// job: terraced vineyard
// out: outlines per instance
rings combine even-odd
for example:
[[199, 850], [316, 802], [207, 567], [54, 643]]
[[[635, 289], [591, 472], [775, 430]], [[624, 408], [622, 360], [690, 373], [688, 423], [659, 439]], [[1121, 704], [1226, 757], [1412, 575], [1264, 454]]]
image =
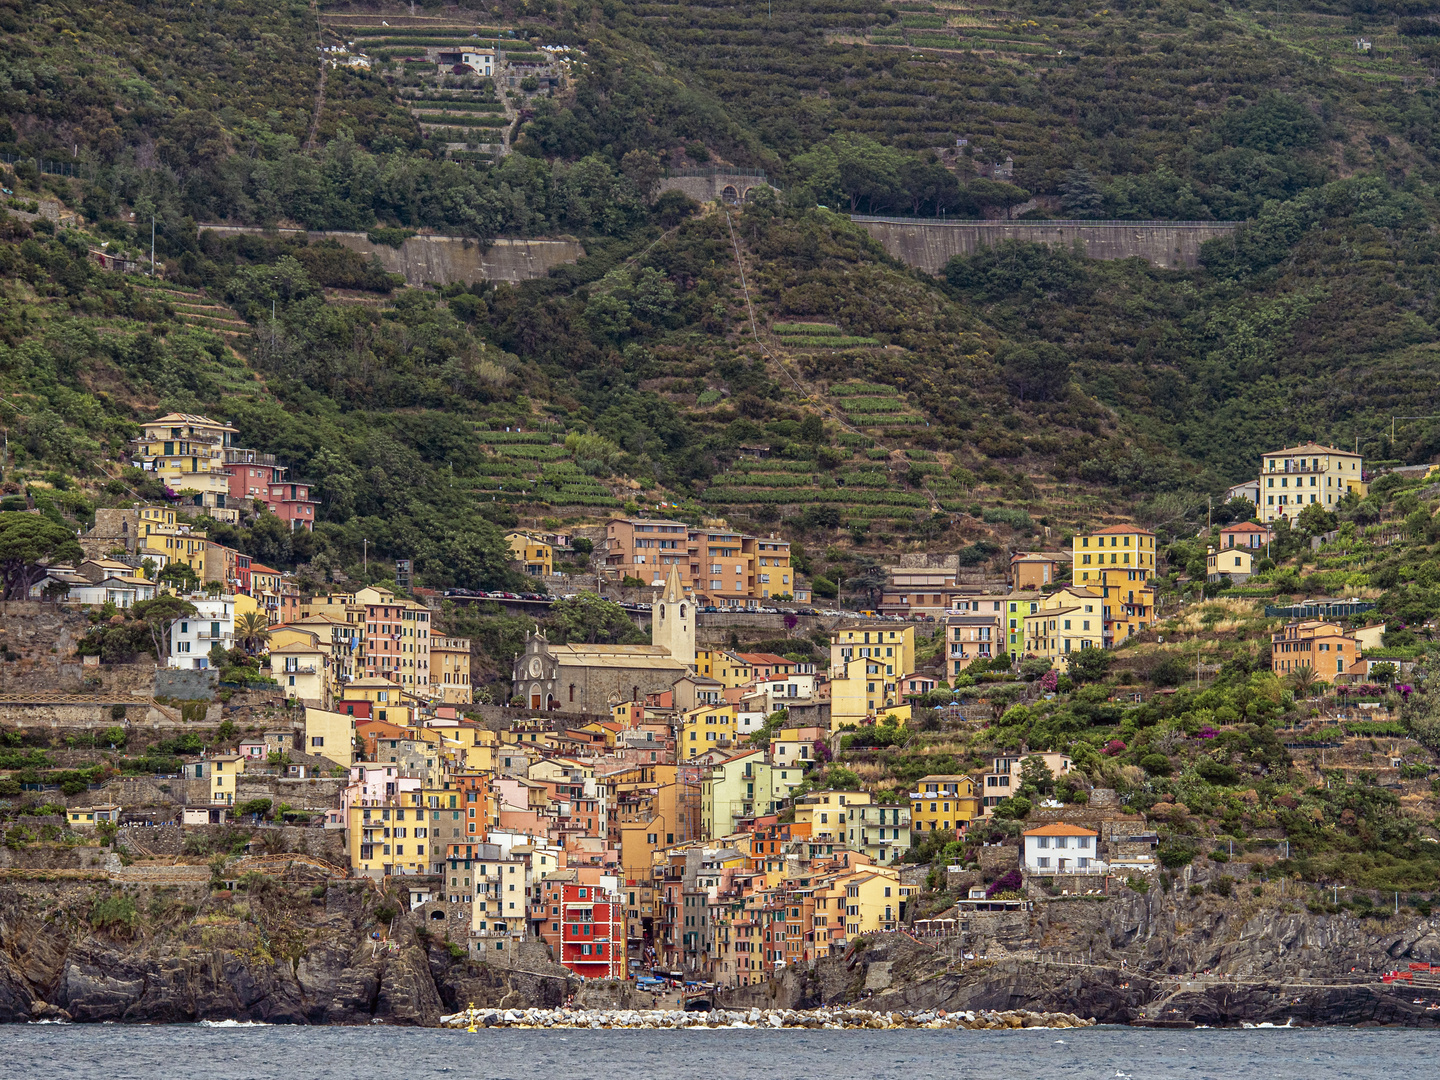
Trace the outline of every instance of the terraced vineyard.
[[[374, 70], [385, 72], [396, 88], [397, 102], [409, 112], [426, 136], [442, 139], [451, 158], [480, 163], [492, 161], [508, 151], [510, 129], [516, 114], [495, 92], [496, 84], [514, 87], [520, 80], [512, 64], [531, 66], [550, 62], [528, 40], [535, 29], [505, 29], [431, 17], [386, 17], [332, 13], [322, 16], [328, 39], [370, 56]], [[437, 61], [435, 50], [494, 51], [495, 59], [492, 73], [456, 73], [458, 66]]]
[[897, 434], [903, 438], [909, 433], [903, 429], [926, 425], [926, 418], [912, 407], [908, 401], [893, 387], [872, 383], [850, 382], [831, 387], [829, 394], [837, 400], [837, 405], [849, 423], [858, 428], [877, 431], [901, 429]]
[[481, 430], [477, 432], [486, 456], [479, 474], [469, 479], [476, 496], [509, 503], [577, 507], [613, 508], [623, 505], [610, 487], [585, 473], [564, 443], [565, 432], [558, 428], [551, 432], [521, 432]]
[[879, 341], [872, 337], [848, 335], [837, 324], [809, 322], [785, 322], [773, 324], [772, 330], [781, 340], [784, 345], [793, 347], [828, 348], [841, 348], [879, 345]]

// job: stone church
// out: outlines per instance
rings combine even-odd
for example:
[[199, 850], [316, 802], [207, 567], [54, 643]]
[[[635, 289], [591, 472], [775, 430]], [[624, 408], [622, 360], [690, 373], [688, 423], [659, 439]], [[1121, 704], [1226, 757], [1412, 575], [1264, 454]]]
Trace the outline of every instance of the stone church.
[[664, 590], [652, 603], [652, 645], [551, 644], [542, 631], [527, 635], [525, 650], [515, 660], [512, 676], [513, 696], [521, 699], [529, 709], [608, 714], [614, 704], [643, 699], [646, 694], [666, 691], [693, 668], [695, 661], [695, 612], [693, 602], [685, 597], [677, 570], [673, 565]]

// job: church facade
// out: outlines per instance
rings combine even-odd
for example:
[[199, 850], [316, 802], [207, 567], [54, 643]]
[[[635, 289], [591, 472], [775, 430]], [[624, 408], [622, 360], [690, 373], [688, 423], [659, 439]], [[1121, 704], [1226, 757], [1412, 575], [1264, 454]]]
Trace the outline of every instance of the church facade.
[[652, 604], [652, 645], [551, 644], [542, 631], [527, 635], [525, 651], [516, 657], [512, 673], [512, 695], [528, 709], [608, 715], [614, 705], [671, 689], [677, 681], [692, 670], [695, 659], [695, 615], [693, 603], [686, 598], [674, 567], [663, 593]]

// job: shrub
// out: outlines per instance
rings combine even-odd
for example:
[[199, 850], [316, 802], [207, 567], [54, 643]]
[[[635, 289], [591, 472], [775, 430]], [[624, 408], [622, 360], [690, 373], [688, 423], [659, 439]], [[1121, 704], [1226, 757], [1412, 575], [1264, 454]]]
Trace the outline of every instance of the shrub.
[[137, 910], [133, 899], [126, 895], [115, 895], [97, 901], [92, 909], [90, 920], [95, 929], [118, 935], [127, 935], [134, 930], [137, 919]]
[[1168, 869], [1177, 869], [1190, 864], [1196, 855], [1196, 850], [1188, 846], [1167, 841], [1159, 846], [1157, 857], [1161, 865]]
[[1153, 776], [1169, 776], [1173, 767], [1171, 761], [1166, 755], [1158, 753], [1145, 754], [1138, 762], [1146, 772]]
[[1196, 772], [1203, 779], [1212, 784], [1221, 785], [1233, 785], [1239, 781], [1239, 773], [1233, 766], [1216, 761], [1210, 758], [1202, 758], [1197, 765]]

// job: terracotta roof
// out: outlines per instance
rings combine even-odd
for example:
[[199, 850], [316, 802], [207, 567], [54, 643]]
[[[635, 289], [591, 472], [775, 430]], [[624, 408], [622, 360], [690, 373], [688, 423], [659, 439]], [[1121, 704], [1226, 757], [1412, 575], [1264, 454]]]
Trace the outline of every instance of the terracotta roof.
[[1096, 831], [1060, 822], [1059, 822], [1029, 830], [1025, 830], [1022, 835], [1027, 836], [1098, 836]]
[[1058, 562], [1063, 558], [1068, 557], [1061, 553], [1043, 552], [1018, 552], [1012, 555], [1012, 563], [1024, 561], [1043, 561]]
[[1270, 531], [1267, 527], [1254, 522], [1244, 522], [1222, 527], [1221, 533], [1250, 532], [1266, 532]]
[[1345, 456], [1359, 458], [1360, 454], [1350, 451], [1345, 451], [1341, 448], [1333, 446], [1327, 446], [1312, 442], [1261, 454], [1263, 459], [1291, 453], [1305, 453], [1338, 454]]
[[1152, 532], [1137, 525], [1114, 525], [1100, 529], [1094, 530], [1088, 535], [1135, 534], [1154, 536]]
[[748, 664], [755, 665], [792, 665], [795, 663], [782, 656], [771, 653], [735, 653], [737, 657]]

